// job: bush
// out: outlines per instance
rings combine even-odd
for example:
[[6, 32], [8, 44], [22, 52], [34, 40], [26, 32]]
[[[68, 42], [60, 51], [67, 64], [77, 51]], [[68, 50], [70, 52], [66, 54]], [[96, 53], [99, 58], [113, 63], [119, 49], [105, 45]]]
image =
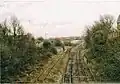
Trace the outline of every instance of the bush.
[[53, 55], [52, 52], [47, 51], [44, 55], [50, 57]]
[[66, 41], [64, 42], [65, 46], [72, 46], [72, 43], [70, 41]]
[[43, 45], [44, 48], [50, 48], [51, 46], [51, 42], [48, 40], [44, 40]]
[[62, 46], [62, 42], [60, 40], [56, 39], [55, 40], [55, 46]]
[[57, 49], [53, 47], [49, 50], [54, 54], [57, 54]]
[[99, 69], [98, 69], [94, 69], [95, 73], [99, 73], [99, 77], [95, 74], [99, 79], [97, 79], [98, 81], [111, 82], [120, 82], [120, 74], [119, 76], [120, 70], [120, 59], [119, 61], [120, 57], [120, 40], [119, 36], [116, 38], [110, 37], [112, 38], [108, 38], [111, 33], [116, 33], [111, 30], [113, 23], [113, 19], [110, 18], [105, 16], [100, 19], [100, 21], [96, 21], [93, 26], [91, 26], [90, 30], [87, 30], [85, 39], [86, 45], [86, 49], [89, 49], [89, 51], [87, 55], [86, 55], [88, 59], [91, 64], [94, 63], [90, 60], [94, 60], [95, 62], [94, 66], [96, 66], [96, 68], [98, 68], [99, 65]]
[[[19, 80], [19, 78], [17, 78], [17, 74], [19, 77], [23, 76], [23, 72], [24, 74], [28, 74], [28, 72], [30, 69], [28, 67], [34, 67], [34, 65], [40, 63], [41, 57], [42, 57], [42, 53], [40, 49], [36, 47], [35, 39], [32, 35], [32, 34], [29, 33], [25, 34], [22, 27], [17, 19], [18, 18], [12, 18], [11, 24], [12, 23], [11, 27], [10, 28], [12, 29], [9, 29], [9, 25], [6, 24], [6, 22], [0, 24], [0, 49], [1, 61], [0, 59], [1, 63], [1, 82], [4, 83], [9, 82], [7, 83], [14, 82], [16, 81], [14, 80]], [[45, 51], [44, 53], [46, 53]], [[30, 68], [32, 69], [34, 68]]]

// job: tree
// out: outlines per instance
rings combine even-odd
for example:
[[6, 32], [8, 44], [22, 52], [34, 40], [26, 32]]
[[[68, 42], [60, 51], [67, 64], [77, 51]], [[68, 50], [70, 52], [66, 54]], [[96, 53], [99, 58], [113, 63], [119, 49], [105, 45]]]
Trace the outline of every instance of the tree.
[[24, 35], [24, 31], [22, 26], [20, 26], [22, 25], [18, 26], [17, 33], [19, 35]]
[[20, 23], [16, 16], [12, 16], [11, 19], [11, 25], [13, 29], [12, 28], [14, 39], [17, 34], [17, 30], [20, 25]]
[[87, 28], [86, 35], [84, 38], [86, 45], [85, 47], [88, 48], [91, 46], [91, 42], [90, 44], [91, 40], [91, 32], [89, 28]]
[[113, 16], [109, 15], [103, 15], [105, 16], [100, 16], [100, 22], [104, 27], [106, 29], [111, 30], [109, 29], [113, 28], [114, 21], [115, 21]]
[[[92, 27], [88, 29], [86, 34], [85, 41], [87, 45], [87, 47], [85, 48], [89, 49], [89, 51], [87, 55], [86, 55], [90, 63], [91, 61], [92, 65], [96, 66], [96, 68], [94, 68], [95, 74], [97, 78], [97, 73], [99, 73], [99, 78], [101, 78], [101, 80], [99, 79], [96, 80], [101, 81], [107, 82], [110, 81], [114, 82], [118, 81], [119, 83], [120, 79], [119, 80], [120, 76], [120, 75], [117, 74], [120, 73], [120, 67], [118, 66], [120, 62], [119, 58], [120, 56], [119, 54], [120, 50], [120, 41], [119, 36], [114, 38], [115, 37], [109, 38], [108, 38], [110, 34], [115, 34], [117, 33], [113, 32], [113, 24], [114, 20], [112, 16], [106, 15], [105, 16], [101, 16], [99, 21], [95, 21], [95, 23], [91, 26]], [[99, 65], [99, 70], [98, 68]], [[94, 59], [94, 63], [93, 61]]]
[[43, 41], [45, 39], [42, 37], [36, 38], [40, 41]]
[[55, 39], [55, 46], [62, 46], [62, 43], [59, 39]]
[[37, 43], [40, 43], [45, 40], [44, 39], [43, 37], [38, 37], [37, 39]]
[[48, 48], [50, 48], [51, 44], [49, 40], [44, 40], [43, 45], [43, 47]]

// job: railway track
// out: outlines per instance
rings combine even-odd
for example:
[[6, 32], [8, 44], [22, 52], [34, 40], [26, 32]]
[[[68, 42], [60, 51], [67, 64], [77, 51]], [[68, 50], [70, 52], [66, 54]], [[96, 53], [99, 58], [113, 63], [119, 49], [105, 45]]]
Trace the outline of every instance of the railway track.
[[79, 51], [76, 49], [72, 50], [71, 50], [68, 63], [68, 66], [67, 66], [65, 74], [64, 74], [62, 79], [62, 83], [76, 83], [87, 82], [85, 83], [92, 81], [94, 79], [92, 73], [89, 68], [88, 68], [86, 63], [85, 63], [83, 59], [80, 55], [80, 51]]
[[65, 54], [67, 54], [68, 50], [66, 50], [62, 56], [59, 55], [55, 58], [58, 58], [54, 60], [50, 63], [48, 63], [50, 64], [45, 67], [47, 68], [44, 68], [44, 69], [37, 78], [34, 82], [38, 82], [37, 81], [42, 83], [45, 82], [45, 81], [54, 68], [59, 62], [60, 61], [64, 58]]

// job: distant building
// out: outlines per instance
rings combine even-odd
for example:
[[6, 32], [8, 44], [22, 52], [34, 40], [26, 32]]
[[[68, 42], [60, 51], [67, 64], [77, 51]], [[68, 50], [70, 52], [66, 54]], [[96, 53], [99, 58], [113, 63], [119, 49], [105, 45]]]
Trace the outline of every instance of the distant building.
[[120, 24], [120, 15], [119, 15], [117, 20], [117, 24]]
[[120, 28], [120, 16], [119, 14], [117, 21], [117, 27]]
[[74, 44], [79, 44], [80, 42], [80, 40], [72, 40], [71, 43]]

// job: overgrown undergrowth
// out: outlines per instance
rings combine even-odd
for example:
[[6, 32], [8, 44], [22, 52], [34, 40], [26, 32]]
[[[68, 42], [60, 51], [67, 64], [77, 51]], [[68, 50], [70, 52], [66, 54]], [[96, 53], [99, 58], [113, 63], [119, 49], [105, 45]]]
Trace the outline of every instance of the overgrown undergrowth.
[[[5, 20], [3, 23], [0, 23], [0, 52], [1, 60], [0, 58], [1, 66], [1, 79], [0, 81], [3, 83], [9, 83], [18, 81], [22, 81], [21, 78], [28, 75], [29, 74], [33, 71], [37, 69], [40, 62], [47, 61], [52, 55], [57, 54], [57, 50], [55, 48], [50, 42], [43, 39], [44, 38], [39, 38], [37, 39], [29, 33], [25, 33], [22, 26], [19, 21], [16, 17], [12, 17], [10, 21]], [[36, 45], [39, 40], [39, 43], [43, 42], [43, 47], [39, 47]], [[45, 64], [41, 64], [39, 67], [43, 66]]]
[[[113, 20], [111, 16], [104, 16], [100, 18], [100, 20], [95, 22], [87, 31], [85, 39], [85, 48], [83, 49], [87, 50], [84, 55], [87, 59], [87, 63], [90, 65], [96, 79], [96, 81], [101, 82], [120, 82], [120, 65], [119, 67], [120, 63], [120, 36], [119, 29], [117, 29], [113, 28]], [[114, 34], [110, 36], [113, 36], [111, 37], [109, 38], [110, 33], [111, 34]], [[118, 33], [116, 37], [114, 37], [115, 34], [116, 36], [116, 33]]]

